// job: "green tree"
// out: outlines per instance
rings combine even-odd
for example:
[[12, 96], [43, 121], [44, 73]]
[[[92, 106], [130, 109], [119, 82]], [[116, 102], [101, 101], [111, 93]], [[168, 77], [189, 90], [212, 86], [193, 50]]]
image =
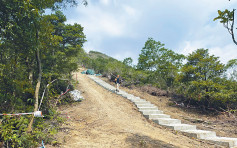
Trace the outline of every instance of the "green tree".
[[123, 65], [124, 64], [127, 66], [133, 67], [132, 66], [133, 61], [131, 57], [127, 57], [129, 58], [125, 58], [123, 61]]
[[[59, 8], [60, 5], [65, 5], [69, 3], [73, 5], [77, 2], [74, 0], [36, 0], [32, 1], [26, 0], [2, 0], [0, 3], [0, 56], [0, 80], [1, 84], [0, 89], [0, 100], [2, 106], [2, 102], [6, 102], [7, 106], [0, 109], [2, 111], [7, 112], [16, 108], [16, 103], [24, 106], [24, 104], [31, 105], [34, 103], [34, 110], [38, 110], [38, 96], [39, 98], [42, 80], [45, 81], [45, 75], [51, 70], [56, 70], [45, 65], [46, 61], [49, 61], [54, 55], [55, 51], [60, 51], [55, 47], [60, 47], [60, 41], [63, 41], [63, 36], [55, 35], [52, 34], [54, 26], [43, 17], [41, 16], [46, 8], [53, 9]], [[72, 62], [75, 54], [71, 57], [70, 54], [77, 52], [78, 48], [76, 44], [83, 43], [74, 38], [70, 44], [72, 44], [75, 40], [76, 43], [62, 52], [65, 55], [64, 58], [67, 62], [72, 64], [73, 69], [75, 69], [75, 63]], [[84, 30], [76, 24], [76, 26], [80, 29], [80, 33]], [[68, 72], [72, 70], [71, 66], [70, 68], [63, 72]], [[61, 62], [57, 61], [54, 67]], [[24, 107], [18, 110], [25, 110]], [[52, 52], [51, 56], [47, 55]], [[32, 111], [32, 107], [28, 109]], [[81, 49], [82, 44], [79, 45]], [[65, 58], [66, 55], [69, 58]]]
[[155, 71], [157, 67], [156, 66], [157, 62], [159, 59], [161, 52], [164, 48], [164, 44], [158, 41], [158, 42], [152, 39], [153, 38], [148, 38], [148, 39], [145, 44], [145, 45], [141, 51], [141, 55], [140, 53], [139, 56], [137, 68], [143, 70]]
[[208, 49], [197, 49], [196, 51], [191, 54], [187, 57], [188, 62], [183, 66], [182, 70], [183, 74], [183, 78], [182, 80], [183, 82], [187, 82], [195, 80], [195, 81], [199, 80], [203, 81], [212, 80], [221, 76], [225, 70], [225, 65], [220, 62], [218, 57], [216, 57], [213, 55], [210, 56], [208, 52]]
[[46, 48], [43, 55], [45, 55], [42, 60], [44, 64], [45, 75], [46, 74], [51, 77], [53, 76], [54, 78], [58, 77], [63, 74], [68, 73], [69, 75], [72, 71], [77, 69], [78, 56], [79, 54], [82, 50], [83, 44], [86, 40], [84, 39], [86, 38], [83, 32], [83, 27], [80, 26], [82, 25], [77, 24], [71, 25], [67, 25], [65, 24], [66, 18], [61, 11], [56, 11], [55, 14], [47, 15], [43, 16], [45, 24], [47, 22], [49, 27], [50, 26], [54, 29], [52, 30], [51, 31], [51, 41], [45, 42], [44, 47]]
[[181, 83], [179, 87], [180, 88], [180, 93], [185, 95], [187, 98], [196, 100], [201, 102], [207, 106], [209, 106], [217, 103], [218, 105], [218, 100], [219, 98], [223, 98], [224, 96], [220, 96], [223, 91], [225, 87], [225, 86], [221, 84], [222, 79], [221, 78], [222, 75], [225, 71], [225, 65], [220, 62], [218, 57], [216, 57], [212, 55], [210, 56], [208, 52], [208, 49], [198, 49], [195, 51], [187, 57], [187, 63], [182, 67], [181, 72], [179, 77], [177, 77], [178, 79]]
[[148, 80], [148, 82], [156, 84], [158, 84], [158, 87], [167, 88], [167, 87], [171, 87], [173, 85], [174, 79], [178, 71], [182, 64], [182, 60], [184, 59], [184, 56], [176, 53], [171, 50], [165, 48], [163, 44], [161, 42], [153, 40], [152, 38], [148, 38], [148, 39], [145, 44], [145, 46], [142, 50], [140, 55], [139, 56], [137, 68], [141, 70], [144, 70], [148, 72], [150, 76]]

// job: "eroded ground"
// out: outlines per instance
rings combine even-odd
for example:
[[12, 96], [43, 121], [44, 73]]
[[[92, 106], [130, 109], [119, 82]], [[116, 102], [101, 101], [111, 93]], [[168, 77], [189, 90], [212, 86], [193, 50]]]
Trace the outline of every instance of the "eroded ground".
[[[79, 82], [77, 89], [83, 92], [83, 95], [86, 99], [80, 103], [76, 103], [72, 105], [64, 106], [60, 108], [62, 115], [67, 118], [67, 122], [62, 126], [61, 130], [57, 135], [58, 141], [60, 144], [54, 147], [72, 148], [97, 147], [101, 148], [112, 147], [130, 148], [139, 147], [150, 147], [161, 148], [182, 147], [186, 148], [195, 147], [217, 147], [209, 142], [202, 141], [198, 139], [194, 139], [187, 137], [180, 133], [163, 127], [152, 122], [143, 117], [134, 105], [130, 101], [125, 99], [122, 97], [112, 93], [99, 86], [85, 75], [77, 73], [77, 78]], [[161, 103], [166, 104], [163, 98], [159, 98], [134, 90], [124, 89], [129, 93], [145, 98], [161, 108]], [[180, 115], [173, 116], [179, 109], [175, 108], [170, 110], [164, 106], [162, 108], [165, 112], [175, 118], [177, 117], [184, 118]], [[50, 148], [54, 146], [46, 146]], [[186, 114], [182, 115], [186, 117]]]

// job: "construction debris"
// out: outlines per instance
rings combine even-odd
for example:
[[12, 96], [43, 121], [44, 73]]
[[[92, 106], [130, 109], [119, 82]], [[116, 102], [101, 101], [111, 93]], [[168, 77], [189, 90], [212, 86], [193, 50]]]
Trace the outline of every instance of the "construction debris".
[[82, 96], [80, 91], [75, 89], [75, 90], [69, 92], [69, 93], [72, 99], [73, 97], [74, 101], [80, 101], [84, 100], [84, 97]]

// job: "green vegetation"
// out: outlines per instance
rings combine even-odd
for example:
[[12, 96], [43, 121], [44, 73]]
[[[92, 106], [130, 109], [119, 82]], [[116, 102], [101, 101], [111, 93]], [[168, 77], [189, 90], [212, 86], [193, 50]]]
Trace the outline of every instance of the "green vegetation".
[[[50, 135], [56, 132], [58, 124], [62, 121], [54, 110], [55, 103], [60, 93], [65, 91], [70, 82], [72, 72], [77, 70], [78, 66], [76, 63], [78, 55], [82, 49], [85, 38], [82, 27], [78, 24], [70, 25], [65, 24], [66, 18], [59, 10], [69, 4], [73, 6], [77, 4], [75, 0], [36, 0], [32, 1], [26, 0], [2, 0], [0, 3], [0, 87], [0, 113], [10, 113], [33, 112], [38, 110], [39, 101], [47, 84], [51, 84], [46, 90], [43, 103], [40, 109], [44, 113], [45, 119], [33, 118], [30, 116], [13, 117], [3, 116], [0, 117], [0, 143], [5, 147], [37, 147], [41, 141], [50, 142]], [[44, 15], [44, 9], [53, 9], [55, 13], [50, 15]], [[68, 79], [69, 81], [63, 81], [60, 79]], [[58, 80], [52, 84], [50, 83], [54, 80]]]
[[[42, 140], [46, 143], [58, 143], [53, 141], [53, 136], [64, 119], [60, 118], [55, 110], [56, 103], [64, 104], [63, 100], [59, 97], [60, 92], [65, 92], [66, 88], [71, 85], [71, 73], [77, 70], [79, 65], [92, 69], [113, 81], [118, 73], [123, 79], [122, 85], [129, 87], [134, 86], [144, 86], [144, 85], [162, 90], [167, 94], [183, 96], [183, 103], [189, 102], [194, 105], [207, 109], [221, 110], [226, 109], [236, 111], [237, 101], [237, 59], [230, 60], [226, 65], [220, 62], [219, 58], [209, 54], [208, 49], [198, 49], [186, 57], [171, 50], [166, 48], [164, 44], [149, 37], [139, 55], [137, 66], [133, 64], [133, 58], [127, 57], [122, 62], [106, 55], [95, 51], [90, 51], [88, 55], [83, 49], [83, 45], [86, 41], [86, 37], [83, 32], [83, 28], [80, 24], [76, 24], [71, 25], [65, 24], [66, 18], [59, 9], [68, 5], [75, 6], [76, 0], [1, 0], [0, 5], [0, 109], [0, 113], [16, 113], [33, 112], [38, 110], [40, 98], [44, 95], [44, 99], [40, 108], [46, 118], [34, 118], [31, 116], [0, 116], [0, 146], [7, 147], [38, 147]], [[220, 20], [229, 31], [231, 33], [233, 41], [237, 44], [234, 37], [234, 11], [218, 11], [219, 16], [214, 20]], [[54, 13], [50, 15], [44, 15], [45, 9], [52, 9]], [[83, 0], [83, 4], [87, 5], [87, 1]], [[68, 101], [67, 96], [64, 100]]]
[[46, 143], [51, 143], [55, 142], [52, 135], [56, 134], [60, 124], [64, 122], [63, 118], [58, 117], [58, 114], [54, 111], [52, 110], [47, 116], [46, 118], [49, 118], [47, 123], [44, 118], [39, 118], [35, 119], [34, 125], [34, 129], [31, 133], [27, 132], [27, 127], [29, 123], [30, 118], [28, 117], [23, 116], [15, 117], [4, 116], [2, 119], [1, 128], [1, 140], [5, 143], [3, 143], [5, 147], [19, 147], [23, 148], [28, 147], [38, 147], [42, 140]]
[[137, 68], [144, 71], [149, 75], [148, 78], [147, 82], [152, 84], [163, 89], [165, 89], [169, 87], [172, 87], [174, 82], [175, 77], [177, 74], [184, 58], [184, 56], [176, 53], [171, 50], [165, 48], [163, 44], [161, 42], [153, 40], [154, 39], [150, 38], [145, 42], [145, 47], [141, 50], [141, 54], [139, 55], [138, 64]]
[[225, 108], [228, 106], [236, 104], [236, 98], [234, 97], [236, 94], [236, 89], [227, 84], [236, 83], [236, 81], [231, 81], [223, 77], [223, 75], [226, 70], [225, 65], [220, 62], [217, 57], [213, 56], [214, 55], [210, 56], [207, 49], [198, 49], [187, 57], [187, 63], [182, 67], [180, 75], [176, 78], [179, 85], [179, 93], [180, 93], [190, 99], [198, 101], [200, 105], [204, 105], [210, 108], [221, 108], [219, 107]]
[[[126, 58], [122, 61], [117, 60], [100, 53], [94, 51], [89, 53], [90, 56], [86, 55], [88, 61], [83, 63], [87, 66], [86, 67], [94, 69], [98, 73], [100, 73], [109, 78], [113, 81], [116, 75], [120, 75], [122, 77], [123, 81], [122, 85], [129, 87], [133, 85], [140, 86], [149, 86], [151, 91], [155, 87], [160, 90], [160, 95], [180, 96], [186, 105], [194, 105], [205, 110], [215, 110], [232, 109], [236, 109], [237, 101], [237, 73], [236, 75], [237, 67], [237, 60], [235, 59], [229, 61], [226, 65], [220, 62], [219, 58], [209, 54], [208, 49], [198, 49], [186, 57], [182, 54], [178, 54], [171, 50], [166, 48], [164, 44], [149, 37], [142, 49], [138, 59], [138, 64], [134, 66], [130, 57]], [[150, 92], [153, 94], [158, 94], [155, 92]]]

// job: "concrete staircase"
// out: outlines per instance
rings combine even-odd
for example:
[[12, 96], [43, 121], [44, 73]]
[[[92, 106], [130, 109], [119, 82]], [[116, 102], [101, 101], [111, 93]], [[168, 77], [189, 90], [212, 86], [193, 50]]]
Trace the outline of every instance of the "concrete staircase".
[[124, 91], [120, 90], [119, 92], [115, 92], [115, 87], [107, 83], [95, 76], [89, 76], [91, 79], [101, 86], [110, 91], [122, 96], [123, 97], [129, 100], [134, 103], [139, 110], [144, 116], [144, 117], [153, 121], [156, 123], [161, 125], [172, 129], [183, 133], [188, 136], [200, 139], [207, 140], [218, 145], [219, 145], [232, 148], [237, 148], [237, 138], [223, 137], [216, 136], [216, 133], [212, 131], [200, 130], [196, 129], [196, 125], [183, 124], [182, 125], [181, 120], [170, 118], [170, 115], [164, 114], [163, 111], [159, 110], [155, 105], [150, 102], [140, 98], [127, 93]]

